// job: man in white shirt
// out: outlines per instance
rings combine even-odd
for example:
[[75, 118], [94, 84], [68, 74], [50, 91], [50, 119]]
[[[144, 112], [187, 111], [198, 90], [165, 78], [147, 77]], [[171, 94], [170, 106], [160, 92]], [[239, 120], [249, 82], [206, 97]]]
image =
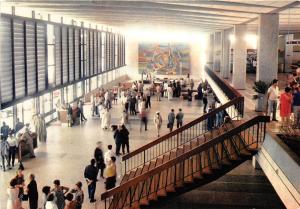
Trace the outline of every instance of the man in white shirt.
[[272, 85], [269, 88], [267, 92], [267, 96], [268, 106], [267, 115], [270, 116], [272, 112], [272, 121], [279, 121], [276, 118], [277, 105], [279, 96], [278, 81], [279, 80], [275, 79], [272, 81]]
[[112, 151], [112, 145], [108, 145], [108, 151], [105, 152], [104, 157], [105, 164], [108, 165], [108, 164], [111, 160], [111, 157], [116, 157], [115, 153]]

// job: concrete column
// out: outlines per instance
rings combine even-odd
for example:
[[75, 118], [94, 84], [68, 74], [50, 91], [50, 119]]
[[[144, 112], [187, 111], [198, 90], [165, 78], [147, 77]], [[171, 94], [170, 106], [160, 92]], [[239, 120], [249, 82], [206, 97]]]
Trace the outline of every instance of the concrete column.
[[214, 37], [214, 58], [213, 69], [215, 72], [219, 72], [220, 71], [222, 55], [222, 32], [215, 32]]
[[232, 82], [233, 86], [237, 89], [245, 89], [246, 79], [246, 62], [247, 44], [245, 39], [246, 33], [246, 29], [247, 29], [245, 24], [234, 25], [234, 33], [235, 39], [233, 45], [233, 69]]
[[207, 47], [208, 56], [207, 65], [210, 69], [213, 69], [214, 53], [214, 34], [210, 34], [209, 37], [208, 43], [209, 41], [209, 43]]
[[222, 56], [221, 69], [220, 73], [221, 77], [228, 79], [230, 75], [230, 67], [229, 63], [230, 55], [230, 42], [229, 37], [232, 32], [231, 28], [226, 30], [224, 30], [222, 34]]
[[259, 16], [258, 39], [257, 62], [257, 67], [256, 80], [262, 80], [260, 81], [270, 82], [277, 77], [278, 69], [278, 51], [279, 29], [279, 14], [262, 14]]

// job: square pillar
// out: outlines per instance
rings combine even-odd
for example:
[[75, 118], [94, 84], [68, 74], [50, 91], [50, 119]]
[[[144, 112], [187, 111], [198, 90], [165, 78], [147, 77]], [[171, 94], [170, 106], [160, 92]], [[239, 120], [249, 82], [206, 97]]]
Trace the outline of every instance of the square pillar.
[[246, 85], [246, 62], [247, 48], [247, 44], [245, 38], [247, 30], [246, 25], [244, 24], [234, 25], [234, 33], [235, 39], [233, 45], [233, 69], [232, 82], [233, 86], [237, 89], [245, 89]]
[[278, 68], [278, 51], [279, 29], [279, 14], [262, 14], [259, 16], [258, 39], [257, 61], [257, 65], [256, 80], [258, 81], [260, 80], [269, 83], [274, 79], [277, 78]]
[[229, 65], [230, 57], [230, 35], [232, 32], [231, 28], [230, 29], [224, 30], [222, 34], [222, 47], [223, 45], [222, 52], [222, 56], [221, 69], [220, 73], [221, 77], [226, 79], [229, 78], [230, 74], [230, 63]]
[[222, 53], [222, 32], [215, 32], [214, 37], [214, 54], [213, 67], [213, 71], [218, 72], [220, 72], [221, 65]]
[[213, 66], [214, 54], [214, 34], [210, 34], [208, 38], [209, 39], [209, 43], [207, 47], [207, 51], [208, 55], [207, 64], [208, 67], [213, 70]]

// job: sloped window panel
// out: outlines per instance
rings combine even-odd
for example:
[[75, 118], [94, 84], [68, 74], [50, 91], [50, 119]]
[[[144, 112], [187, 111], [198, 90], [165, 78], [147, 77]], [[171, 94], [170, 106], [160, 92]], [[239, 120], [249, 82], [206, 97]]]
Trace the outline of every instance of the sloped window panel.
[[44, 90], [45, 90], [46, 80], [46, 39], [45, 40], [46, 32], [46, 25], [43, 23], [38, 22], [36, 28], [37, 26], [37, 55], [38, 73], [38, 91], [40, 92]]
[[75, 79], [78, 80], [79, 78], [79, 73], [80, 69], [79, 66], [80, 62], [79, 51], [79, 29], [75, 29], [75, 37], [74, 35], [75, 42], [74, 46], [75, 56]]
[[90, 64], [89, 66], [90, 61], [89, 46], [89, 31], [87, 30], [85, 30], [85, 54], [84, 52], [85, 56], [85, 75], [87, 78], [90, 74]]
[[1, 27], [0, 31], [1, 55], [0, 53], [1, 59], [0, 65], [1, 75], [0, 77], [1, 81], [1, 101], [2, 103], [11, 101], [13, 98], [13, 90], [12, 84], [13, 86], [12, 77], [12, 59], [11, 38], [11, 23], [9, 18], [1, 17], [0, 27]]
[[59, 26], [55, 26], [54, 30], [55, 34], [55, 76], [56, 86], [62, 85], [61, 84], [61, 28]]
[[73, 43], [73, 28], [69, 28], [69, 34], [68, 32], [69, 38], [68, 51], [69, 67], [69, 82], [74, 81], [74, 56], [73, 52], [74, 48]]
[[26, 45], [27, 73], [27, 81], [28, 95], [31, 95], [35, 93], [36, 91], [36, 75], [35, 52], [35, 37], [34, 33], [35, 29], [35, 25], [33, 21], [26, 21]]
[[101, 62], [102, 58], [101, 53], [101, 46], [102, 48], [101, 43], [101, 32], [98, 32], [97, 35], [98, 44], [97, 42], [98, 47], [97, 45], [98, 55], [97, 53], [98, 59], [98, 65], [97, 63], [98, 69], [98, 73], [101, 73], [101, 67], [102, 69]]
[[15, 74], [15, 94], [17, 99], [25, 96], [25, 80], [24, 51], [24, 30], [23, 21], [21, 20], [14, 20], [14, 46]]
[[67, 29], [68, 28], [64, 27], [62, 29], [62, 53], [63, 69], [63, 82], [64, 84], [68, 82], [68, 64], [67, 49], [68, 51], [67, 46]]
[[98, 73], [97, 60], [98, 60], [97, 55], [97, 31], [94, 31], [93, 36], [93, 46], [94, 44], [93, 51], [93, 60], [94, 58], [93, 63], [94, 63], [93, 65], [94, 71], [94, 75]]

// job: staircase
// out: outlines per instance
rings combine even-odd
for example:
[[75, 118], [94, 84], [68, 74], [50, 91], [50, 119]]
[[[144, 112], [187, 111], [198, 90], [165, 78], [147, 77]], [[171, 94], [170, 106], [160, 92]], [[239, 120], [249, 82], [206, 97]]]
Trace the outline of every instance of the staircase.
[[119, 187], [113, 189], [102, 194], [101, 198], [105, 201], [105, 208], [113, 209], [130, 208], [140, 208], [150, 206], [157, 201], [162, 201], [163, 199], [178, 195], [210, 182], [218, 178], [247, 160], [251, 159], [251, 156], [256, 153], [257, 149], [264, 138], [265, 125], [270, 119], [266, 116], [257, 116], [247, 121], [232, 122], [217, 129], [211, 140], [201, 143], [201, 140], [196, 139], [187, 144], [179, 147], [174, 151], [167, 153], [124, 175], [123, 179]]
[[[105, 205], [105, 209], [140, 208], [151, 208], [157, 202], [176, 196], [213, 181], [236, 167], [247, 160], [251, 159], [252, 155], [256, 153], [265, 136], [266, 124], [270, 118], [266, 116], [257, 116], [247, 121], [242, 119], [244, 107], [244, 98], [228, 84], [211, 71], [206, 72], [229, 100], [221, 106], [174, 131], [159, 138], [122, 157], [122, 171], [123, 177], [119, 186], [106, 192], [101, 195], [101, 200], [103, 200]], [[213, 119], [219, 114], [229, 116], [231, 120], [219, 126], [215, 126], [213, 130], [208, 130], [208, 121]]]

